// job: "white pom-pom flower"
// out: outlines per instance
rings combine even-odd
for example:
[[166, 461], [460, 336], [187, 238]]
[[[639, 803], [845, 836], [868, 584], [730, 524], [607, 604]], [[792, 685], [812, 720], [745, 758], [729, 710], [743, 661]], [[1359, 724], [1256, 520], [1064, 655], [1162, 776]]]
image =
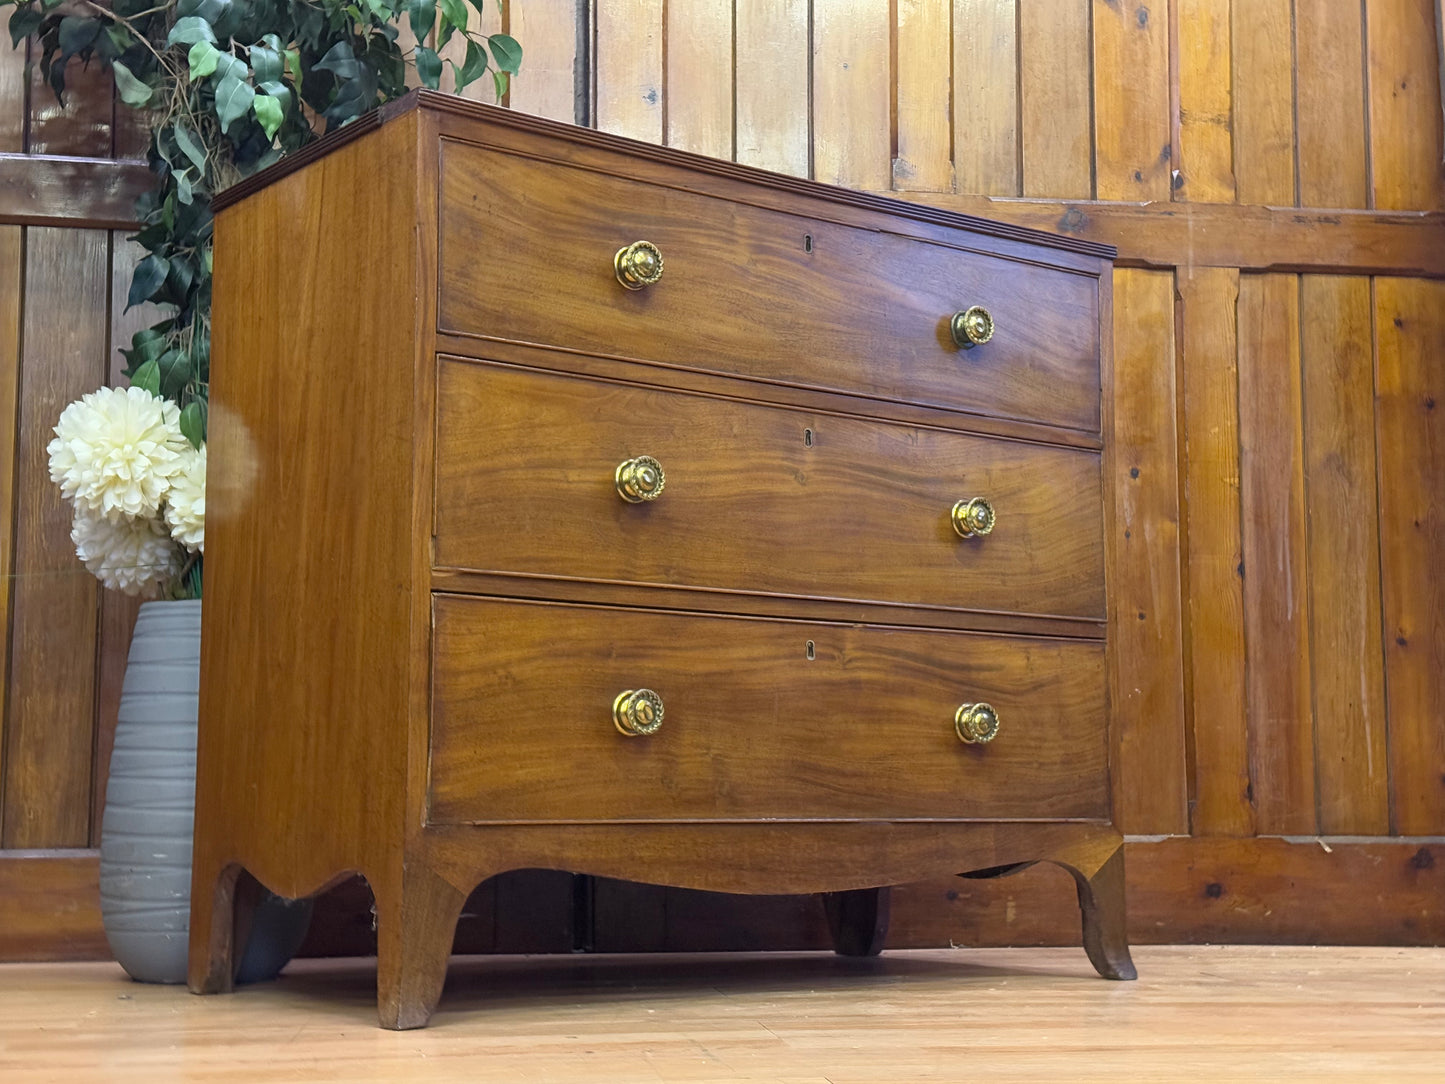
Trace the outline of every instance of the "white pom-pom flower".
[[50, 477], [78, 509], [106, 519], [149, 518], [157, 515], [174, 475], [183, 467], [182, 453], [190, 446], [180, 430], [178, 406], [141, 388], [100, 388], [66, 407], [54, 430], [56, 437], [46, 448], [50, 458]]
[[204, 552], [206, 449], [203, 445], [200, 451], [190, 449], [182, 455], [182, 467], [172, 478], [167, 496], [164, 517], [172, 538], [191, 552]]
[[131, 595], [151, 595], [180, 569], [180, 554], [165, 527], [153, 517], [107, 519], [90, 514], [77, 507], [70, 536], [79, 558], [104, 586]]

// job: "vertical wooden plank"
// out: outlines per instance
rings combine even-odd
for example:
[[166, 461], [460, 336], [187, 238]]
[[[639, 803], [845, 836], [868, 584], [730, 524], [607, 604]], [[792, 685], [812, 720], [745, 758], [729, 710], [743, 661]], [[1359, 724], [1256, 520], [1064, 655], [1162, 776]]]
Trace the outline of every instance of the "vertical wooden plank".
[[26, 288], [19, 425], [13, 603], [3, 836], [0, 844], [10, 849], [85, 846], [90, 832], [98, 583], [76, 559], [70, 540], [71, 510], [49, 479], [46, 449], [59, 414], [71, 401], [101, 384], [104, 378], [110, 274], [108, 234], [102, 231], [30, 228], [26, 244]]
[[955, 0], [953, 21], [954, 65], [954, 103], [953, 107], [956, 187], [959, 193], [1013, 197], [1022, 194], [1018, 152], [1018, 65], [1016, 0]]
[[1317, 829], [1307, 594], [1308, 578], [1298, 297], [1296, 275], [1242, 275], [1238, 306], [1238, 364], [1246, 694], [1256, 830], [1268, 834], [1312, 834]]
[[596, 125], [601, 130], [654, 143], [663, 141], [663, 12], [664, 0], [596, 0]]
[[1442, 128], [1440, 87], [1434, 23], [1435, 0], [1374, 0], [1366, 5], [1369, 58], [1370, 151], [1374, 206], [1380, 209], [1432, 210], [1445, 208], [1445, 169], [1442, 165]]
[[25, 122], [28, 111], [26, 58], [28, 48], [23, 42], [19, 48], [10, 49], [8, 37], [0, 37], [0, 152], [21, 154], [25, 149]]
[[1233, 111], [1234, 139], [1234, 165], [1239, 203], [1292, 207], [1296, 202], [1294, 159], [1294, 64], [1292, 26], [1292, 0], [1252, 0], [1247, 4], [1235, 4], [1231, 7], [1234, 78]]
[[1445, 831], [1445, 282], [1380, 278], [1376, 282], [1377, 407], [1387, 702], [1394, 832], [1404, 835], [1438, 835]]
[[1332, 0], [1295, 0], [1296, 66], [1296, 96], [1299, 204], [1306, 207], [1363, 208], [1370, 204], [1366, 160], [1366, 139], [1362, 12], [1360, 6]]
[[1188, 834], [1182, 650], [1178, 473], [1176, 423], [1174, 287], [1172, 273], [1119, 268], [1114, 274], [1114, 348], [1114, 376], [1106, 401], [1113, 403], [1112, 436], [1113, 461], [1110, 572], [1112, 706], [1120, 741], [1113, 812], [1120, 829], [1131, 834]]
[[1169, 29], [1167, 3], [1146, 3], [1141, 0], [1094, 0], [1094, 116], [1097, 199], [1106, 200], [1169, 200], [1171, 175]]
[[954, 187], [952, 156], [951, 75], [953, 46], [951, 25], [953, 0], [896, 0], [897, 82], [897, 152], [893, 162], [893, 187], [900, 191], [952, 192]]
[[1191, 823], [1194, 835], [1253, 835], [1245, 686], [1240, 513], [1236, 313], [1240, 274], [1232, 269], [1202, 268], [1178, 273], [1182, 333], [1183, 487], [1185, 514], [1188, 715], [1192, 738], [1195, 803]]
[[723, 159], [733, 158], [733, 105], [734, 97], [732, 0], [668, 0], [665, 8], [667, 24], [666, 73], [666, 141], [670, 146]]
[[1023, 3], [1019, 8], [1019, 46], [1020, 134], [1022, 150], [1022, 189], [1025, 196], [1089, 199], [1093, 194], [1091, 91], [1091, 21], [1089, 0], [1050, 0], [1044, 3]]
[[736, 0], [736, 16], [736, 155], [738, 162], [802, 177], [809, 176], [809, 136], [810, 119], [809, 82], [809, 0]]
[[1171, 48], [1177, 57], [1178, 99], [1174, 187], [1176, 201], [1229, 202], [1235, 201], [1232, 136], [1231, 0], [1177, 0], [1171, 8]]
[[831, 0], [814, 6], [814, 174], [819, 181], [874, 191], [888, 191], [891, 185], [890, 26], [889, 5], [870, 0]]
[[578, 32], [576, 0], [566, 5], [554, 0], [508, 0], [507, 9], [510, 33], [523, 45], [524, 55], [521, 70], [511, 81], [509, 99], [512, 109], [569, 123], [576, 122]]
[[[23, 312], [23, 259], [24, 231], [21, 226], [0, 225], [0, 649], [0, 690], [8, 690], [11, 635], [9, 619], [13, 582], [13, 546], [15, 522], [15, 458], [18, 435], [17, 407], [19, 391], [21, 324]], [[0, 841], [4, 830], [4, 795], [7, 764], [7, 713], [0, 698]]]
[[[34, 154], [110, 157], [113, 147], [113, 82], [110, 72], [97, 62], [85, 66], [73, 60], [66, 71], [66, 92], [62, 103], [42, 77], [38, 61], [31, 67], [30, 108], [27, 152]], [[0, 39], [0, 48], [8, 43], [8, 36]]]
[[1301, 277], [1301, 338], [1306, 490], [1309, 528], [1309, 592], [1319, 833], [1346, 835], [1384, 835], [1389, 833], [1388, 751], [1386, 738], [1377, 503], [1371, 294], [1368, 279], [1342, 276], [1308, 275]]

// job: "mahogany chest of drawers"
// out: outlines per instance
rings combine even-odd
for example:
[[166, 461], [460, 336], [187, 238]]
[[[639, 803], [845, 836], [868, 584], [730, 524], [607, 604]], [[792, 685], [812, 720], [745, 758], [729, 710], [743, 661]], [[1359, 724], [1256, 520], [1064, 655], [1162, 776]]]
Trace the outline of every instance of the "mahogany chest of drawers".
[[513, 868], [542, 867], [722, 891], [823, 893], [840, 952], [877, 952], [885, 925], [883, 886], [947, 874], [998, 875], [1044, 859], [1068, 867], [1078, 883], [1086, 951], [1102, 975], [1133, 977], [1124, 936], [1121, 839], [1110, 822], [1100, 373], [1107, 374], [1111, 250], [669, 151], [423, 91], [228, 192], [217, 204], [209, 504], [190, 980], [200, 993], [230, 988], [237, 930], [248, 921], [240, 870], [285, 896], [307, 896], [359, 871], [376, 894], [380, 1019], [390, 1028], [424, 1025], [439, 996], [458, 909], [481, 879]]

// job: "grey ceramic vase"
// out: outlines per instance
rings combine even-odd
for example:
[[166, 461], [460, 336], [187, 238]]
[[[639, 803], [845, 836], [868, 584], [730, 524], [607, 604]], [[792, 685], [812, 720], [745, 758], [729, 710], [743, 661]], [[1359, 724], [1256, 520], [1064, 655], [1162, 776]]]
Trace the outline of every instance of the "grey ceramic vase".
[[[108, 780], [101, 838], [100, 887], [103, 924], [113, 955], [134, 980], [157, 983], [180, 983], [186, 980], [198, 707], [201, 612], [200, 600], [146, 602], [139, 611], [127, 661]], [[257, 912], [254, 935], [242, 958], [239, 980], [256, 981], [275, 976], [299, 946], [310, 919], [310, 902], [269, 897]]]

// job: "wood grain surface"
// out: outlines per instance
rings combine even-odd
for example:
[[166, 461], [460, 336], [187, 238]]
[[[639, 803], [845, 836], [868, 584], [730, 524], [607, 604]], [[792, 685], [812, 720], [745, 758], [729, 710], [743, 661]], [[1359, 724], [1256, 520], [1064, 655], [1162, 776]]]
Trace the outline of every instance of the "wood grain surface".
[[[943, 818], [1096, 818], [1107, 814], [1103, 662], [1099, 645], [498, 601], [436, 597], [429, 818], [430, 823]], [[646, 687], [663, 697], [662, 728], [647, 737], [626, 737], [614, 728], [609, 710], [619, 692]], [[954, 733], [953, 716], [960, 703], [990, 703], [1000, 715], [1000, 734], [986, 745], [965, 746]]]
[[[1104, 611], [1097, 455], [733, 402], [660, 389], [449, 361], [440, 363], [435, 557], [441, 567], [815, 597], [843, 598], [952, 608], [1101, 617]], [[630, 505], [616, 493], [615, 471], [623, 461], [644, 454], [660, 461], [666, 486], [654, 501]], [[975, 497], [991, 501], [998, 521], [985, 537], [960, 539], [949, 520], [954, 502]]]
[[810, 131], [811, 71], [810, 0], [736, 0], [734, 7], [735, 35], [735, 88], [736, 160], [741, 163], [801, 177], [810, 176], [811, 160]]
[[1164, 6], [1139, 2], [1111, 3], [1096, 1], [1093, 5], [1093, 53], [1094, 77], [1095, 169], [1095, 195], [1102, 200], [1170, 200], [1172, 163], [1169, 61], [1169, 21]]
[[953, 106], [955, 175], [957, 192], [990, 196], [1016, 196], [1022, 194], [1019, 157], [1019, 121], [1018, 20], [1016, 0], [954, 0]]
[[[441, 328], [868, 395], [1098, 430], [1097, 279], [836, 224], [577, 170], [559, 169], [538, 183], [528, 160], [470, 146], [446, 145], [441, 190]], [[663, 279], [640, 292], [624, 290], [615, 279], [611, 262], [617, 249], [643, 238], [663, 252]], [[993, 340], [963, 352], [949, 338], [948, 321], [955, 311], [974, 305], [987, 307], [996, 324]], [[548, 304], [530, 304], [542, 275], [548, 283]], [[499, 245], [515, 255], [503, 264], [486, 256]], [[509, 313], [504, 327], [496, 323], [496, 311]]]

